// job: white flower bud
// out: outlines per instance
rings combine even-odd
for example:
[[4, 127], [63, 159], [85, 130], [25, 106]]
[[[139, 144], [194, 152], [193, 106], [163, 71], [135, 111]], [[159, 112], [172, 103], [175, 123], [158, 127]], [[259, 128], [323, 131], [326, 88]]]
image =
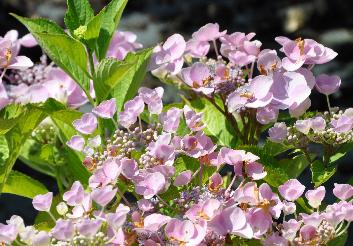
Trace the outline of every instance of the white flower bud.
[[63, 215], [64, 215], [68, 212], [68, 208], [66, 204], [67, 203], [61, 202], [56, 206], [56, 209], [58, 213], [58, 214]]

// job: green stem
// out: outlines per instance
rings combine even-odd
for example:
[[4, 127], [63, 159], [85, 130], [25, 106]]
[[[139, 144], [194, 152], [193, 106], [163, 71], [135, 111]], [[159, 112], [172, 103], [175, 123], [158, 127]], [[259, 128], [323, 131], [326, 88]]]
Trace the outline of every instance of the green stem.
[[330, 115], [332, 114], [332, 110], [330, 102], [329, 97], [327, 94], [326, 97], [327, 102]]

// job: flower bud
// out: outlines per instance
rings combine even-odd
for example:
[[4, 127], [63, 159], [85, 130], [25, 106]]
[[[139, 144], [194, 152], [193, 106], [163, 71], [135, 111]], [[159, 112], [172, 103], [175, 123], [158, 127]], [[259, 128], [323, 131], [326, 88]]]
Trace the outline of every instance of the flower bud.
[[331, 76], [324, 74], [322, 74], [317, 77], [316, 78], [316, 89], [321, 93], [327, 95], [329, 95], [337, 91], [341, 83], [341, 81], [340, 77], [336, 76], [337, 75]]
[[56, 209], [59, 215], [64, 215], [68, 212], [68, 208], [65, 202], [60, 202], [56, 207]]

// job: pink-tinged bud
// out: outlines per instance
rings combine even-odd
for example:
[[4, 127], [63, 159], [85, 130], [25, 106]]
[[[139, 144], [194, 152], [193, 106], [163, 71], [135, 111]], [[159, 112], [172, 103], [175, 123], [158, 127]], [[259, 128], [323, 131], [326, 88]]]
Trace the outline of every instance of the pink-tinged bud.
[[339, 184], [335, 183], [334, 185], [333, 194], [338, 198], [342, 200], [346, 200], [352, 197], [353, 195], [353, 186], [352, 186], [348, 184]]
[[338, 89], [340, 87], [341, 81], [340, 77], [336, 76], [337, 75], [331, 76], [324, 74], [322, 74], [316, 77], [316, 84], [315, 86], [318, 91], [323, 94], [328, 95], [335, 93]]
[[44, 211], [48, 212], [50, 211], [51, 203], [52, 205], [53, 193], [51, 192], [49, 192], [43, 195], [38, 195], [34, 197], [32, 203], [34, 208], [39, 211]]
[[305, 186], [300, 183], [297, 179], [290, 179], [282, 185], [280, 185], [278, 189], [281, 195], [288, 201], [294, 201], [298, 199], [303, 193], [305, 189]]

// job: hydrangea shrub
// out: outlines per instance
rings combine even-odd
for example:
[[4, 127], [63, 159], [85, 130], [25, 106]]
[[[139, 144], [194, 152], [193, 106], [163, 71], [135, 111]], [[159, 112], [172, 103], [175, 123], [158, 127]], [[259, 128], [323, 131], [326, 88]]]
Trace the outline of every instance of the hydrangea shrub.
[[[333, 190], [326, 190], [325, 183], [335, 174], [337, 163], [352, 147], [353, 110], [333, 107], [328, 97], [339, 89], [342, 80], [334, 74], [313, 74], [314, 66], [330, 62], [338, 55], [335, 51], [311, 39], [277, 37], [278, 50], [265, 49], [253, 33], [229, 33], [214, 22], [207, 24], [192, 34], [188, 41], [181, 34], [174, 34], [155, 47], [143, 49], [135, 34], [116, 30], [127, 0], [113, 0], [96, 15], [87, 0], [69, 0], [65, 19], [66, 30], [46, 18], [31, 19], [13, 15], [28, 28], [31, 33], [20, 38], [14, 29], [0, 39], [0, 149], [0, 191], [30, 198], [34, 207], [39, 213], [33, 225], [26, 225], [20, 216], [14, 215], [0, 226], [0, 242], [5, 245], [196, 245], [259, 245], [272, 246], [303, 245], [345, 245], [348, 229], [353, 218], [353, 185], [335, 183]], [[51, 193], [40, 182], [12, 169], [17, 158], [33, 169], [56, 179], [59, 190], [58, 194]], [[164, 88], [141, 87], [141, 82], [149, 72], [162, 82], [175, 86], [182, 98], [182, 102], [167, 105], [163, 103]], [[327, 112], [310, 112], [310, 95], [314, 89], [327, 99]], [[44, 52], [40, 61], [34, 62], [19, 53], [22, 46], [28, 48], [40, 45]], [[308, 188], [298, 178], [307, 167], [313, 176], [305, 184], [311, 183]], [[326, 192], [333, 194], [337, 201], [328, 204]]]

